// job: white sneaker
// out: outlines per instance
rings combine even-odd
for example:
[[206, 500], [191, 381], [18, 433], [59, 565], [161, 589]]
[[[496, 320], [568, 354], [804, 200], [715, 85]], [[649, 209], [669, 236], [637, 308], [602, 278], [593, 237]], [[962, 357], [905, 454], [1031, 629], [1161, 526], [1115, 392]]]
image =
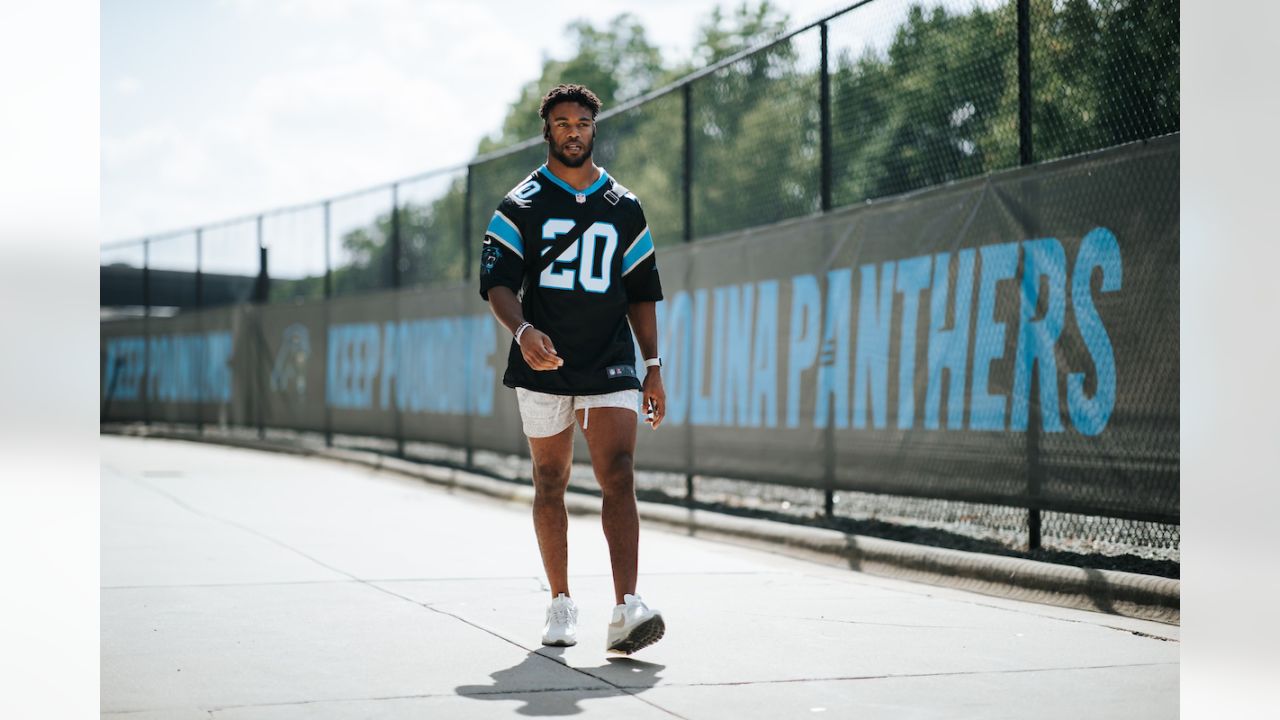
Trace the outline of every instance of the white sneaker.
[[665, 623], [659, 611], [648, 608], [638, 595], [625, 594], [624, 603], [613, 608], [612, 620], [608, 628], [607, 645], [607, 652], [628, 655], [655, 643], [662, 638], [665, 632]]
[[542, 644], [549, 646], [572, 646], [576, 644], [576, 628], [578, 616], [578, 608], [572, 599], [561, 592], [551, 603], [546, 612], [546, 623], [543, 631]]

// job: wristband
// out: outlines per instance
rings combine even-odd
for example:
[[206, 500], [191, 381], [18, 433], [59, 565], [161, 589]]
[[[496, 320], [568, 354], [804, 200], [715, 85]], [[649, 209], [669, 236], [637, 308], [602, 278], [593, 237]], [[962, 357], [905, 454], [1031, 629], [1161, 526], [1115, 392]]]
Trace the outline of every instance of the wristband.
[[532, 327], [532, 323], [526, 321], [521, 324], [517, 329], [514, 334], [514, 338], [518, 346], [520, 343], [520, 339], [523, 332], [528, 328]]
[[657, 357], [653, 358], [645, 359], [644, 364], [646, 368], [651, 367], [661, 367], [663, 363], [661, 357]]

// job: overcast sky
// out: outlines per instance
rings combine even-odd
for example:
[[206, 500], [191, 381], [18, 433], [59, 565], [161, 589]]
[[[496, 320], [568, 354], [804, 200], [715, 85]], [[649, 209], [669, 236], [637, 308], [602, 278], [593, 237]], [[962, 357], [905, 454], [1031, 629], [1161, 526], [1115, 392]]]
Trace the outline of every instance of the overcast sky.
[[[102, 241], [129, 239], [322, 198], [468, 160], [481, 137], [495, 131], [522, 85], [538, 76], [543, 58], [571, 56], [564, 27], [582, 17], [599, 26], [625, 11], [637, 15], [667, 62], [689, 57], [698, 27], [716, 5], [715, 0], [595, 0], [589, 3], [531, 2], [439, 2], [424, 0], [105, 0], [101, 6], [101, 208]], [[850, 4], [849, 0], [779, 0], [795, 25]]]

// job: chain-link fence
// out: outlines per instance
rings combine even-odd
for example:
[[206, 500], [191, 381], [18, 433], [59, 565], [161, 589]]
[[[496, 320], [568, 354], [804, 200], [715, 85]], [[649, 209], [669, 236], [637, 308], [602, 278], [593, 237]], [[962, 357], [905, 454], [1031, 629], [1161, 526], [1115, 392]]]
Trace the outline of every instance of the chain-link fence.
[[[1171, 0], [968, 0], [960, 1], [866, 0], [601, 114], [595, 157], [641, 198], [656, 243], [663, 247], [833, 210], [968, 178], [1179, 131], [1179, 6]], [[468, 163], [310, 204], [143, 239], [105, 245], [101, 254], [103, 315], [171, 315], [184, 309], [243, 303], [296, 303], [364, 294], [387, 289], [457, 283], [474, 277], [473, 250], [500, 198], [545, 159], [545, 144], [535, 138]], [[914, 499], [907, 503], [927, 521], [940, 501]], [[1152, 534], [1156, 545], [1176, 544], [1176, 526]]]
[[[1179, 128], [1178, 5], [1172, 0], [975, 0], [965, 3], [877, 0], [860, 3], [754, 50], [741, 53], [601, 116], [597, 158], [642, 198], [658, 246], [761, 225], [1000, 170], [1176, 132]], [[243, 290], [265, 275], [264, 300], [289, 302], [464, 278], [470, 269], [469, 242], [479, 235], [500, 198], [546, 157], [544, 144], [536, 138], [469, 163], [302, 207], [270, 211], [248, 219], [103, 246], [104, 305], [123, 307], [115, 298], [141, 298], [144, 278], [156, 286], [169, 276], [192, 289], [152, 287], [152, 307], [206, 306], [246, 300]], [[226, 278], [208, 278], [208, 293], [195, 293], [196, 274], [247, 277], [228, 293]], [[107, 267], [142, 269], [146, 264], [163, 274], [105, 272]]]

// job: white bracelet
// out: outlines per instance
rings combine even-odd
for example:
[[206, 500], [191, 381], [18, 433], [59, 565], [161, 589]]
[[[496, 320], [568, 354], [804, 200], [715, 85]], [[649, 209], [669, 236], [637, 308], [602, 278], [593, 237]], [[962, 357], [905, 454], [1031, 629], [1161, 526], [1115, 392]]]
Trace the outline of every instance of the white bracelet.
[[514, 338], [518, 346], [519, 345], [521, 336], [524, 331], [529, 328], [533, 325], [531, 323], [526, 321], [521, 324], [517, 329], [514, 334]]

